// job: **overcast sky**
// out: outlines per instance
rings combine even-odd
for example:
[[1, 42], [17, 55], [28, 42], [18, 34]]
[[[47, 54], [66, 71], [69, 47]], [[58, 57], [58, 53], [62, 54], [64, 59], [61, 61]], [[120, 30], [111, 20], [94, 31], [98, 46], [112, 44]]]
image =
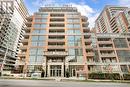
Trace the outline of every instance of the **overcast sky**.
[[43, 6], [47, 4], [70, 4], [75, 7], [77, 7], [79, 12], [81, 12], [81, 14], [88, 17], [89, 19], [89, 27], [93, 28], [92, 27], [94, 26], [94, 22], [97, 17], [100, 13], [106, 4], [107, 5], [115, 5], [126, 6], [130, 7], [130, 0], [24, 0], [26, 6], [30, 14], [34, 14], [32, 13], [38, 11], [39, 7]]

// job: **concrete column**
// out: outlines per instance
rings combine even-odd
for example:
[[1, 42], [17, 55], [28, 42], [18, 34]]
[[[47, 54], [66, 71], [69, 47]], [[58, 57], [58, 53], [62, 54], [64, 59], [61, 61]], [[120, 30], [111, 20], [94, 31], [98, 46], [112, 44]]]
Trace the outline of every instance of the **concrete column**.
[[62, 64], [61, 75], [61, 77], [64, 77], [64, 64]]
[[48, 65], [48, 69], [47, 73], [48, 73], [47, 77], [50, 77], [50, 65]]

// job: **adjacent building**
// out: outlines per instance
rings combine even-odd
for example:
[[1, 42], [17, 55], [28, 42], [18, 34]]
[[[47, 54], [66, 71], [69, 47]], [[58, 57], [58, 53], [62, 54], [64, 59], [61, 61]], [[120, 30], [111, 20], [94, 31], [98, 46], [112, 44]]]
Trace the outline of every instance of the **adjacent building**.
[[121, 73], [125, 74], [130, 72], [130, 33], [115, 34], [109, 33], [105, 34], [101, 33], [97, 33], [92, 37], [95, 37], [91, 40], [95, 43], [92, 43], [95, 56], [94, 55], [94, 59], [88, 60], [87, 62], [89, 66], [88, 65], [88, 69], [89, 73], [100, 73], [98, 72], [107, 73], [116, 73], [123, 74]]
[[27, 10], [22, 0], [4, 0], [0, 1], [0, 6], [1, 4], [0, 9], [1, 9], [0, 12], [0, 70], [1, 68], [0, 72], [5, 73], [10, 73], [14, 68], [15, 63], [17, 54], [19, 47], [19, 42], [20, 42], [22, 38], [22, 34], [25, 27], [24, 21], [25, 23], [26, 19], [25, 18], [29, 15]]
[[130, 9], [128, 7], [114, 6], [106, 6], [101, 13], [97, 19], [96, 19], [95, 24], [95, 28], [97, 32], [98, 33], [125, 33], [130, 31]]

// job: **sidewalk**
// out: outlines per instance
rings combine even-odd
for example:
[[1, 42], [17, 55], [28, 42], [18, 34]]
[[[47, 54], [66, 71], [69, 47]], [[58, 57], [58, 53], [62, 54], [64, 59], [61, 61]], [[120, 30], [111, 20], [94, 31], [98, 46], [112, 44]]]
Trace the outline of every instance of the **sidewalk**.
[[72, 81], [76, 82], [74, 81], [81, 82], [108, 82], [121, 83], [130, 83], [130, 80], [105, 80], [93, 79], [89, 79], [87, 80], [74, 77], [67, 78], [63, 77], [50, 77], [38, 78], [24, 77], [15, 78], [17, 77], [11, 77], [7, 76], [9, 77], [5, 76], [4, 77], [0, 77], [0, 79], [11, 79], [24, 80], [50, 80], [51, 82], [51, 80], [59, 82], [62, 81], [70, 81], [74, 82]]

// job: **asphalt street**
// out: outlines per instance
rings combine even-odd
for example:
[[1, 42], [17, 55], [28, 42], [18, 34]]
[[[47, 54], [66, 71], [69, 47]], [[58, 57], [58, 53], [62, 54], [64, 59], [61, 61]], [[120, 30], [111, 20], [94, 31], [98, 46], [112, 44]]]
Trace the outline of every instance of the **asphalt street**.
[[96, 82], [98, 83], [94, 82], [63, 82], [51, 81], [37, 80], [15, 80], [9, 79], [11, 80], [4, 79], [0, 79], [0, 87], [130, 87], [130, 84], [126, 83], [112, 83], [108, 82], [110, 83], [102, 82]]

